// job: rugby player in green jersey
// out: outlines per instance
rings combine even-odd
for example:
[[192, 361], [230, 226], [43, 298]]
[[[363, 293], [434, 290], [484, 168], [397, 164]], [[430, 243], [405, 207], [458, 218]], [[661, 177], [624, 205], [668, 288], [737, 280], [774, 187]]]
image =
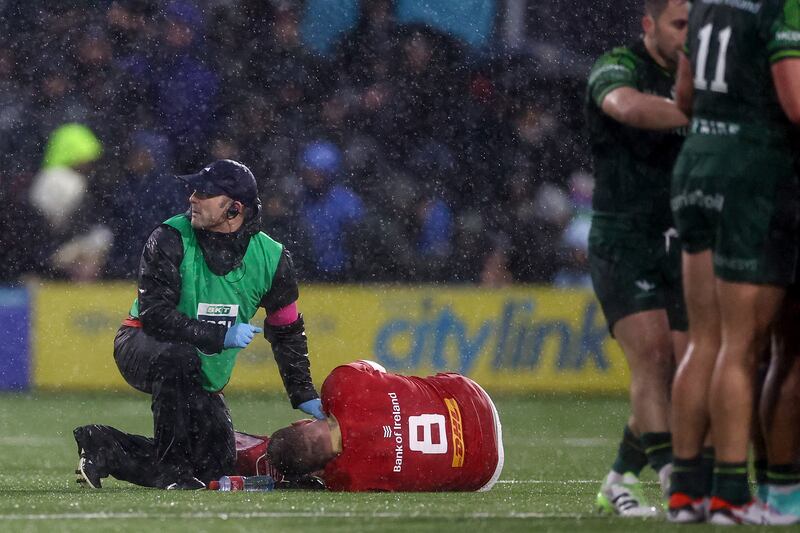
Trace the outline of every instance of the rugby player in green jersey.
[[589, 256], [593, 285], [611, 331], [626, 355], [631, 373], [631, 416], [625, 429], [616, 459], [596, 498], [599, 510], [631, 517], [652, 516], [658, 512], [643, 500], [637, 475], [649, 463], [657, 473], [666, 492], [672, 460], [669, 424], [669, 386], [676, 353], [682, 353], [685, 345], [686, 316], [680, 286], [680, 252], [668, 202], [671, 171], [683, 139], [678, 130], [689, 122], [672, 100], [678, 57], [685, 41], [688, 13], [685, 0], [645, 0], [642, 38], [630, 46], [617, 48], [597, 59], [588, 81], [586, 112], [596, 177]]
[[[668, 518], [675, 522], [709, 521], [716, 524], [760, 523], [781, 518], [752, 500], [748, 484], [747, 461], [753, 410], [757, 358], [768, 342], [769, 330], [782, 303], [786, 286], [793, 281], [797, 251], [798, 187], [789, 140], [791, 122], [800, 123], [800, 3], [796, 0], [697, 0], [691, 3], [687, 49], [690, 58], [681, 57], [676, 102], [693, 120], [674, 171], [671, 205], [682, 242], [684, 286], [689, 319], [689, 345], [672, 387], [674, 464]], [[716, 452], [713, 485], [708, 501], [700, 465], [700, 449], [709, 424]]]

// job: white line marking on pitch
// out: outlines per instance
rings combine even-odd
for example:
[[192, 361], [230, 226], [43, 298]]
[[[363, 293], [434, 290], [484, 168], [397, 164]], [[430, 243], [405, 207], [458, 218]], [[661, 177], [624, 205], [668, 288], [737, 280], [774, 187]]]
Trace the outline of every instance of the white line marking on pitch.
[[575, 447], [596, 447], [606, 445], [609, 441], [609, 439], [603, 438], [563, 438], [563, 443], [568, 446]]
[[[576, 480], [541, 480], [531, 479], [529, 480], [500, 480], [496, 482], [499, 484], [556, 484], [560, 485], [569, 484], [599, 484], [604, 480], [592, 480], [588, 479]], [[647, 485], [656, 484], [656, 481], [641, 481], [642, 484]]]
[[501, 514], [493, 513], [478, 513], [446, 515], [441, 515], [409, 513], [360, 513], [346, 512], [342, 513], [286, 512], [217, 513], [206, 512], [173, 514], [163, 513], [113, 513], [68, 513], [46, 514], [22, 514], [0, 515], [0, 521], [49, 520], [100, 520], [113, 519], [117, 520], [130, 519], [219, 519], [224, 520], [233, 519], [294, 518], [344, 518], [348, 519], [381, 518], [393, 519], [400, 518], [446, 519], [450, 518], [489, 519], [507, 518], [512, 519], [528, 519], [532, 518], [543, 519], [569, 519], [588, 518], [593, 515], [574, 513], [537, 513], [533, 512]]
[[602, 480], [500, 480], [496, 483], [501, 484], [598, 484], [602, 482]]

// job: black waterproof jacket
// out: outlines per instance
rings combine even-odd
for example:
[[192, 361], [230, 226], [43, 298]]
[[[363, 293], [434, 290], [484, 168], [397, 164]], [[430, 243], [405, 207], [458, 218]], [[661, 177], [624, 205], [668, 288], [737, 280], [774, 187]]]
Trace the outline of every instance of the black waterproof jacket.
[[[180, 234], [175, 228], [161, 223], [150, 235], [145, 245], [139, 265], [138, 282], [139, 317], [145, 332], [163, 342], [189, 343], [206, 353], [222, 352], [227, 326], [205, 322], [186, 316], [177, 309], [181, 292], [180, 266], [184, 252]], [[294, 323], [278, 327], [264, 323], [264, 335], [271, 345], [278, 368], [293, 407], [318, 396], [311, 379], [308, 351], [303, 319], [301, 314]], [[237, 267], [242, 261], [251, 237], [261, 230], [261, 208], [259, 204], [257, 211], [253, 211], [236, 233], [224, 233], [195, 230], [201, 250], [211, 271], [218, 275], [224, 275]], [[290, 253], [284, 248], [270, 289], [262, 298], [260, 305], [265, 308], [268, 315], [296, 301], [299, 293]]]

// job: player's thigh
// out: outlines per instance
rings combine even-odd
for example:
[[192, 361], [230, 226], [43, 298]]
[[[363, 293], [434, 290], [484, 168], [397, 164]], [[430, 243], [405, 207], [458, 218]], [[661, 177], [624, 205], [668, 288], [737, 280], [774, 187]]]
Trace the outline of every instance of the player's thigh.
[[710, 147], [690, 136], [684, 145], [673, 169], [670, 204], [675, 225], [680, 237], [682, 249], [691, 254], [714, 248], [719, 218], [724, 202], [724, 184], [720, 178], [718, 162], [724, 159]]
[[743, 150], [735, 159], [736, 165], [731, 167], [727, 182], [724, 207], [721, 214], [716, 241], [714, 262], [716, 275], [725, 281], [758, 284], [770, 284], [786, 286], [794, 280], [797, 256], [798, 200], [798, 186], [791, 159], [787, 154], [780, 150], [763, 148]]
[[589, 258], [590, 272], [595, 293], [606, 317], [610, 332], [614, 335], [617, 322], [629, 316], [651, 310], [664, 310], [666, 306], [665, 292], [670, 289], [663, 276], [662, 263], [668, 259], [664, 251], [664, 237], [657, 232], [608, 230], [610, 228], [593, 226], [590, 233], [589, 248]]
[[689, 323], [690, 340], [697, 341], [698, 336], [704, 336], [708, 340], [718, 343], [719, 333], [719, 306], [715, 286], [715, 277], [713, 267], [713, 256], [710, 249], [695, 253], [683, 252], [682, 259], [682, 273], [684, 292]]

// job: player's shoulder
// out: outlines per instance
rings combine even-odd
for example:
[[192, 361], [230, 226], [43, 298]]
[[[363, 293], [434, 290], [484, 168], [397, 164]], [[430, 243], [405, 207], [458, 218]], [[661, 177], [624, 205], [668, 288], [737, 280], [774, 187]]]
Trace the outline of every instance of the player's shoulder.
[[335, 367], [328, 376], [325, 381], [326, 383], [333, 382], [339, 382], [348, 379], [348, 377], [355, 377], [376, 374], [385, 374], [386, 370], [383, 366], [373, 361], [365, 360], [360, 360]]
[[774, 63], [786, 58], [797, 58], [800, 51], [800, 0], [773, 0], [765, 9], [765, 13], [762, 18], [761, 29], [765, 37], [770, 57], [770, 62]]
[[362, 359], [338, 366], [330, 373], [334, 373], [340, 371], [354, 371], [372, 373], [377, 372], [382, 373], [386, 373], [386, 369], [378, 363], [370, 360]]
[[588, 83], [589, 87], [611, 83], [616, 84], [622, 82], [631, 83], [636, 77], [637, 68], [641, 65], [642, 59], [631, 46], [619, 46], [603, 54], [595, 62], [588, 77]]
[[780, 11], [785, 16], [791, 18], [800, 16], [800, 0], [762, 0], [763, 8], [766, 11]]
[[321, 390], [321, 397], [324, 403], [334, 401], [343, 394], [350, 398], [363, 394], [370, 395], [368, 391], [376, 389], [389, 382], [394, 382], [396, 378], [392, 375], [387, 373], [381, 365], [371, 361], [361, 360], [335, 367], [324, 380]]
[[592, 75], [596, 76], [604, 70], [615, 70], [624, 69], [628, 71], [635, 70], [637, 66], [641, 63], [642, 59], [631, 46], [618, 46], [602, 54], [595, 62], [592, 69]]
[[794, 29], [800, 29], [800, 0], [766, 0], [763, 12], [765, 16], [769, 19], [767, 22], [777, 23], [781, 29], [791, 28]]
[[449, 387], [456, 387], [460, 389], [467, 389], [471, 391], [481, 388], [474, 381], [465, 375], [453, 372], [443, 372], [427, 378], [427, 379], [440, 385], [446, 385]]
[[386, 368], [374, 361], [364, 359], [353, 362], [349, 364], [362, 370], [372, 372], [386, 373]]

